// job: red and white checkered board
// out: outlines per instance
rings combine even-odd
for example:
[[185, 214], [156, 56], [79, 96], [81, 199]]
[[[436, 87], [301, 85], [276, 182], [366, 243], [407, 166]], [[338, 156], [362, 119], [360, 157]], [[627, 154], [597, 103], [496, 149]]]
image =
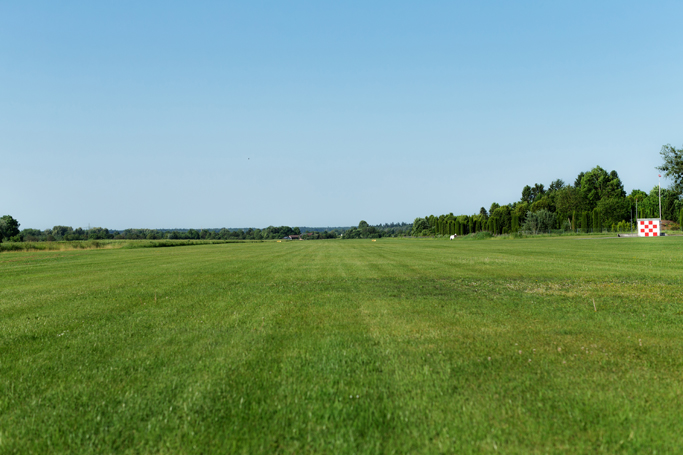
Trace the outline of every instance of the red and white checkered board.
[[659, 220], [639, 220], [638, 228], [638, 232], [639, 236], [649, 237], [650, 236], [659, 236]]

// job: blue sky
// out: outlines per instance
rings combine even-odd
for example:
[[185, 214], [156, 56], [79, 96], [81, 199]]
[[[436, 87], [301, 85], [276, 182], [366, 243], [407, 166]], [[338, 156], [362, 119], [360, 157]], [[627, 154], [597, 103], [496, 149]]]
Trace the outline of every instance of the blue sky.
[[0, 215], [11, 214], [25, 227], [45, 229], [54, 225], [157, 228], [200, 227], [332, 226], [405, 221], [429, 214], [478, 212], [480, 206], [518, 201], [523, 185], [562, 179], [572, 183], [578, 173], [597, 166], [618, 171], [628, 191], [656, 186], [661, 145], [683, 146], [683, 41], [680, 34], [681, 2], [387, 2], [28, 2], [0, 2], [0, 164], [2, 171]]

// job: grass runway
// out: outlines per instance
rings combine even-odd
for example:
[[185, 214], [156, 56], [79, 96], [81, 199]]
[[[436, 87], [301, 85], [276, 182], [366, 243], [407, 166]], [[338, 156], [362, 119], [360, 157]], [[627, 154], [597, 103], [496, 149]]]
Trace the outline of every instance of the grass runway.
[[414, 240], [269, 242], [160, 248], [0, 253], [0, 453], [652, 453], [677, 453], [683, 446], [683, 237], [651, 239], [600, 239], [552, 238], [474, 241]]

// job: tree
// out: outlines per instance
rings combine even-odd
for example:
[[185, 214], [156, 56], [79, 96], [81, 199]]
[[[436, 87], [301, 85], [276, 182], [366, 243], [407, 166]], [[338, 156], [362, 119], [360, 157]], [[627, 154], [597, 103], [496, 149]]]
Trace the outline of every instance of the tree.
[[558, 191], [566, 187], [565, 183], [562, 179], [557, 179], [551, 183], [548, 189], [548, 193], [553, 193]]
[[666, 177], [670, 178], [673, 182], [671, 189], [680, 194], [683, 193], [683, 147], [677, 149], [669, 144], [662, 146], [660, 151], [664, 164], [656, 168], [657, 169], [663, 172]]
[[638, 207], [638, 212], [641, 212], [642, 206], [643, 201], [648, 197], [647, 193], [643, 191], [638, 189], [634, 189], [627, 197], [631, 207], [632, 207], [635, 218], [639, 218], [640, 214], [636, 212], [636, 207]]
[[533, 201], [532, 200], [531, 187], [527, 185], [523, 188], [522, 193], [521, 202], [525, 202], [529, 204]]
[[0, 218], [0, 242], [4, 239], [16, 236], [20, 234], [19, 227], [20, 225], [16, 219], [9, 215], [5, 215]]
[[535, 201], [545, 194], [544, 185], [536, 183], [533, 188], [527, 185], [523, 188], [521, 202], [525, 202], [529, 204], [533, 203]]
[[596, 207], [593, 211], [593, 232], [598, 232], [596, 233], [602, 232], [602, 227], [600, 210]]
[[548, 232], [555, 224], [555, 214], [545, 209], [534, 212], [529, 212], [523, 225], [521, 230], [529, 231], [535, 234], [542, 232]]
[[557, 213], [558, 212], [567, 214], [576, 211], [582, 211], [585, 204], [580, 191], [577, 187], [567, 186], [557, 192], [555, 199]]
[[555, 208], [550, 198], [545, 196], [537, 198], [531, 205], [529, 209], [533, 212], [544, 209], [545, 210], [551, 211]]
[[43, 234], [40, 230], [28, 228], [21, 231], [21, 234], [24, 240], [24, 241], [28, 241], [35, 242], [40, 241]]
[[626, 194], [616, 171], [609, 173], [597, 165], [596, 167], [584, 175], [581, 181], [581, 191], [582, 195], [587, 202], [591, 210], [596, 207], [598, 202], [603, 198], [608, 197], [619, 197], [624, 198]]
[[[374, 226], [370, 226], [366, 221], [362, 220], [359, 223], [357, 230], [359, 234], [359, 238], [372, 238], [379, 237], [377, 230]], [[428, 229], [430, 228], [429, 223], [427, 221]], [[418, 234], [421, 235], [427, 235], [425, 234]]]
[[532, 203], [533, 202], [534, 202], [541, 198], [545, 193], [544, 185], [536, 183], [533, 188], [531, 188]]
[[662, 218], [666, 220], [676, 220], [678, 212], [676, 209], [678, 204], [680, 200], [680, 194], [671, 189], [667, 188], [661, 188], [662, 214]]
[[110, 237], [110, 236], [109, 232], [107, 228], [96, 227], [92, 228], [88, 231], [88, 239], [106, 239]]
[[490, 217], [496, 220], [496, 226], [500, 232], [504, 228], [510, 231], [512, 220], [512, 212], [509, 206], [505, 205], [498, 208], [493, 212], [492, 212]]
[[[638, 218], [649, 217], [659, 217], [659, 188], [656, 184], [647, 196], [642, 199], [642, 194], [639, 194], [638, 201]], [[672, 190], [666, 189], [662, 189], [662, 217], [665, 219], [675, 218], [675, 208], [678, 201], [678, 195]]]
[[425, 230], [428, 233], [430, 227], [429, 224], [425, 218], [416, 218], [413, 223], [413, 227], [412, 234], [414, 236], [418, 236], [422, 235]]
[[605, 198], [600, 200], [596, 208], [600, 212], [600, 217], [604, 226], [611, 226], [629, 218], [629, 207], [630, 205], [628, 199], [622, 198]]
[[529, 206], [530, 204], [526, 202], [520, 202], [515, 205], [513, 212], [519, 216], [520, 220], [523, 220], [526, 214], [529, 210]]
[[58, 240], [63, 240], [65, 236], [66, 236], [73, 232], [73, 231], [72, 227], [68, 226], [64, 226], [58, 225], [59, 226], [54, 226], [51, 233], [54, 238]]
[[514, 233], [518, 232], [520, 228], [519, 223], [519, 215], [515, 213], [513, 213], [511, 217], [511, 228], [510, 232]]

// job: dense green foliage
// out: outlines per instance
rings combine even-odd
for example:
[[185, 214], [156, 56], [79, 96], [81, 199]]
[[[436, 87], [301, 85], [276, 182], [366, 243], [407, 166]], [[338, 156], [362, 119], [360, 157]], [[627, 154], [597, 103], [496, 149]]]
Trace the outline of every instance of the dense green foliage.
[[530, 232], [533, 234], [537, 234], [539, 232], [547, 232], [554, 227], [556, 216], [555, 214], [546, 209], [542, 209], [535, 212], [529, 212], [522, 227], [522, 230]]
[[347, 229], [343, 234], [343, 239], [365, 239], [369, 238], [374, 239], [385, 237], [393, 237], [409, 235], [413, 227], [412, 225], [405, 223], [395, 223], [373, 226], [369, 225], [366, 221], [361, 220], [358, 226]]
[[[300, 228], [296, 227], [282, 226], [278, 227], [270, 226], [264, 229], [203, 229], [199, 230], [191, 229], [184, 230], [128, 229], [120, 231], [97, 227], [89, 229], [73, 228], [69, 226], [55, 226], [51, 229], [42, 231], [35, 229], [26, 229], [21, 232], [19, 241], [37, 242], [42, 241], [72, 241], [112, 239], [117, 240], [159, 240], [163, 239], [178, 240], [256, 240], [281, 239], [287, 236], [301, 234]], [[334, 231], [329, 237], [326, 231], [323, 238], [335, 238], [339, 236]]]
[[9, 215], [4, 216], [0, 217], [0, 243], [5, 240], [18, 240], [18, 236], [20, 232], [18, 228], [20, 225], [16, 219]]
[[0, 260], [0, 453], [495, 453], [676, 453], [683, 445], [681, 329], [683, 248], [678, 236], [658, 239], [584, 240], [557, 238], [481, 242], [416, 240], [257, 243], [171, 248], [2, 254]]
[[[10, 235], [6, 235], [6, 239], [18, 242], [71, 241], [100, 240], [160, 240], [164, 239], [175, 240], [267, 240], [282, 239], [294, 235], [299, 236], [305, 240], [332, 239], [338, 238], [343, 234], [343, 238], [369, 238], [392, 237], [410, 234], [413, 225], [405, 223], [389, 223], [373, 226], [368, 225], [365, 221], [360, 221], [363, 226], [346, 228], [339, 227], [328, 230], [320, 228], [304, 228], [284, 226], [276, 227], [272, 226], [262, 229], [187, 229], [128, 229], [120, 231], [97, 227], [88, 229], [74, 228], [67, 226], [57, 226], [43, 231], [35, 229], [16, 230]], [[2, 220], [0, 218], [0, 235], [2, 231]]]
[[[631, 230], [631, 220], [640, 217], [659, 217], [659, 187], [655, 186], [648, 194], [640, 190], [633, 190], [628, 196], [616, 171], [609, 172], [597, 166], [588, 172], [580, 172], [572, 186], [559, 179], [552, 181], [547, 190], [543, 184], [536, 183], [533, 187], [528, 185], [523, 188], [520, 200], [506, 205], [500, 205], [494, 202], [487, 211], [483, 206], [477, 215], [456, 215], [452, 213], [438, 216], [431, 215], [414, 220], [413, 235], [422, 236], [458, 234], [462, 235], [484, 231], [496, 234], [516, 233], [521, 230], [530, 233], [547, 232], [554, 230], [587, 232], [623, 232]], [[662, 219], [675, 221], [683, 207], [681, 192], [674, 189], [662, 189]], [[538, 220], [541, 215], [544, 221]]]
[[678, 149], [668, 144], [663, 146], [660, 153], [664, 162], [663, 165], [657, 168], [665, 173], [665, 176], [670, 178], [673, 182], [672, 189], [676, 192], [683, 193], [683, 147]]

